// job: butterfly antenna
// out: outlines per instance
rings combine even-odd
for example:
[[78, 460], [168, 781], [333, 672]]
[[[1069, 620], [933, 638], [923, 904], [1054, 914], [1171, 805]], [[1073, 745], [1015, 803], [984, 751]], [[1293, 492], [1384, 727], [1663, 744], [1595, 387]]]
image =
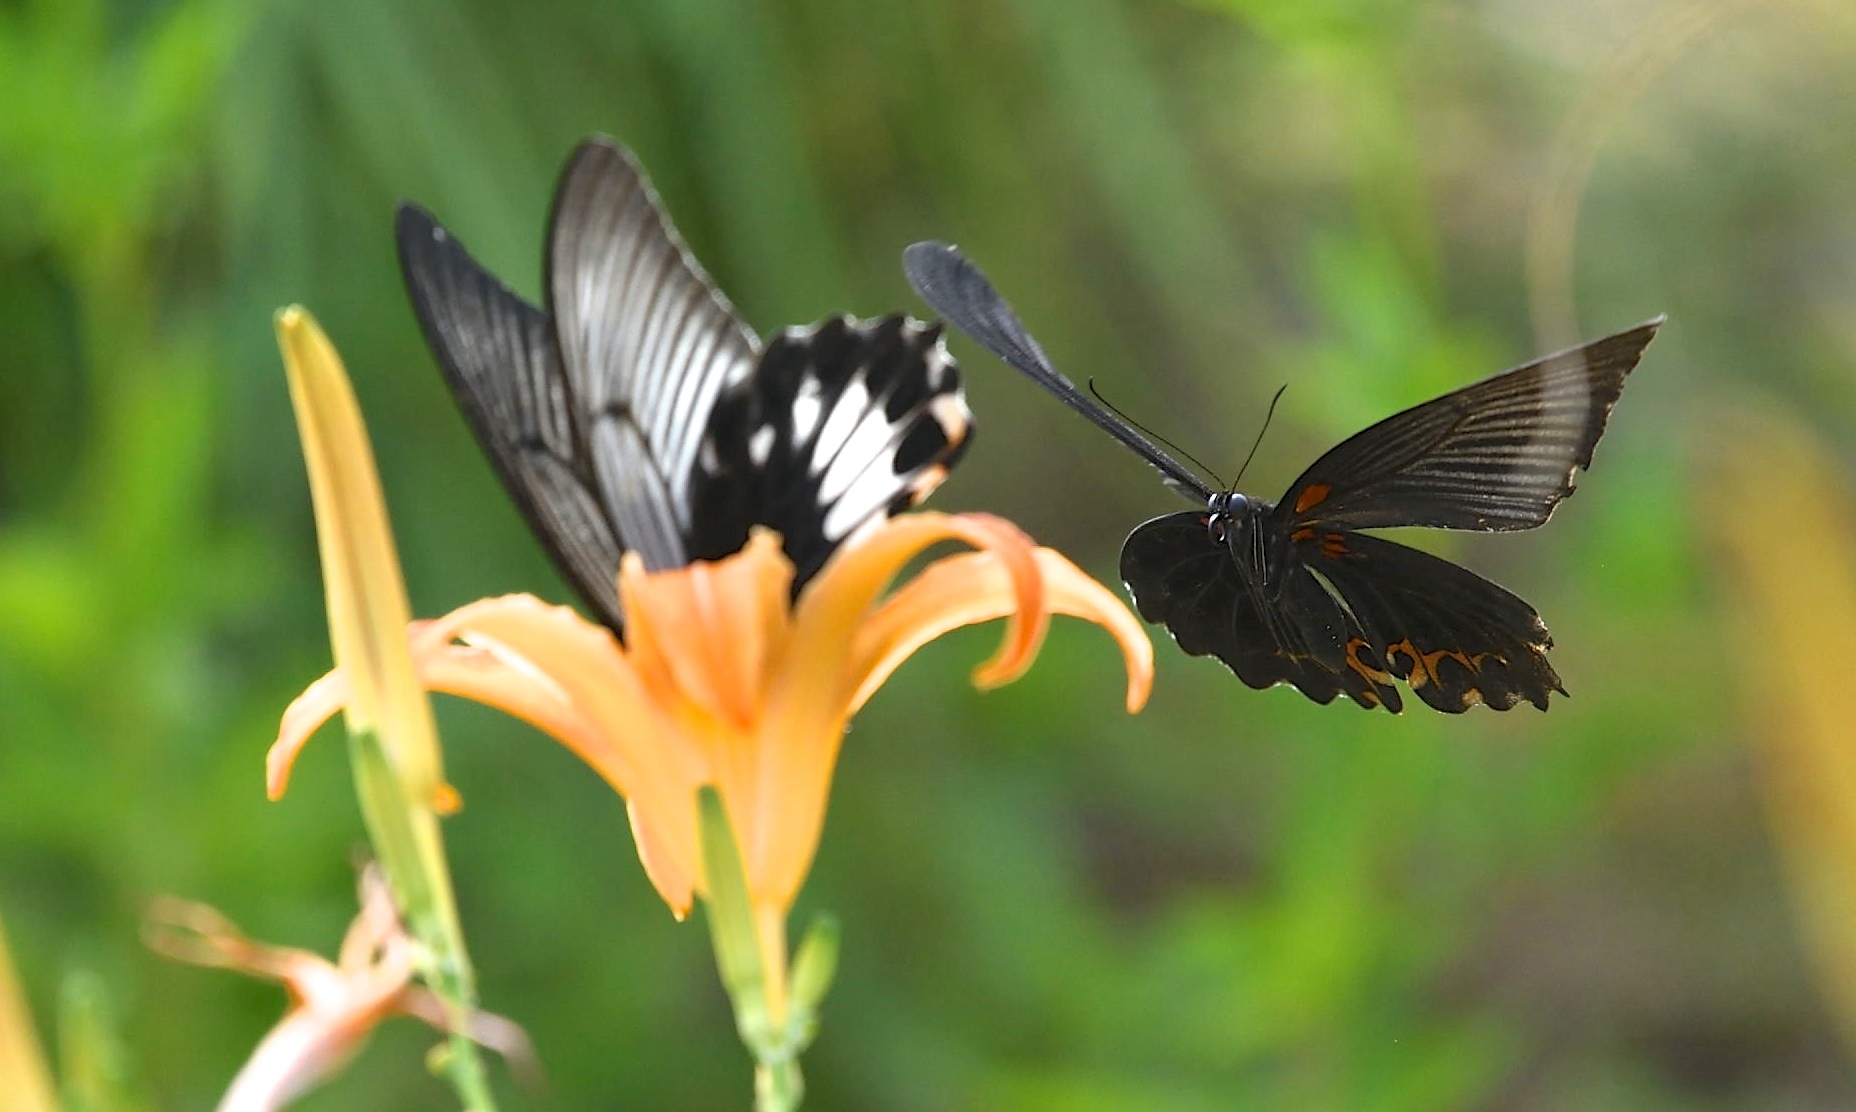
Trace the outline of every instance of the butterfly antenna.
[[1135, 420], [1103, 396], [1097, 388], [1092, 375], [1086, 382], [1092, 395], [1113, 413], [1141, 432], [1173, 450], [1211, 476], [1219, 486], [1223, 486], [1223, 482], [1212, 469], [1175, 443]]
[[1242, 466], [1229, 489], [1235, 491], [1237, 483], [1241, 481], [1242, 476], [1257, 451], [1270, 423], [1277, 404], [1288, 386], [1285, 382], [1276, 392], [1267, 410], [1265, 419]]

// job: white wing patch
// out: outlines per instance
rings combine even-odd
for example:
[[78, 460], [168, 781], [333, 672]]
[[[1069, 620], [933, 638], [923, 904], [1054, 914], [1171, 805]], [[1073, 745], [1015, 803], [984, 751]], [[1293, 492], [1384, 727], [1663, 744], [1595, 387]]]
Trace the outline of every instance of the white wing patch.
[[925, 359], [925, 378], [931, 388], [938, 391], [942, 388], [947, 374], [952, 364], [951, 356], [938, 344], [927, 351]]
[[819, 380], [809, 373], [802, 380], [792, 407], [793, 441], [795, 445], [805, 443], [817, 428], [822, 414], [822, 390]]
[[[840, 499], [860, 475], [873, 468], [876, 463], [883, 463], [882, 478], [893, 486], [896, 430], [889, 421], [880, 405], [865, 411], [841, 448], [830, 461], [820, 482], [819, 495], [821, 502], [832, 502]], [[818, 467], [819, 457], [814, 455], [814, 468]]]
[[894, 478], [885, 469], [881, 474], [870, 474], [866, 480], [854, 487], [832, 506], [823, 523], [822, 532], [828, 540], [841, 541], [848, 532], [866, 520], [881, 521], [881, 512], [896, 495]]
[[811, 474], [819, 474], [838, 456], [870, 406], [870, 398], [867, 386], [860, 375], [847, 381], [840, 393], [814, 445], [810, 468]]
[[758, 468], [766, 466], [777, 435], [775, 429], [770, 425], [763, 425], [750, 436], [748, 447], [749, 457]]

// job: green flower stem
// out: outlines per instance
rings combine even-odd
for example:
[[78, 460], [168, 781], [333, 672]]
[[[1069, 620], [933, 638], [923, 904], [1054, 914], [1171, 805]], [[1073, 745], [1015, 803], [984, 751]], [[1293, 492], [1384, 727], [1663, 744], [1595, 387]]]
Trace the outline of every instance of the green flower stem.
[[758, 1062], [755, 1073], [755, 1112], [795, 1112], [800, 1106], [804, 1092], [803, 1077], [796, 1058], [772, 1063]]
[[699, 794], [701, 844], [707, 889], [704, 900], [719, 972], [734, 1009], [739, 1034], [756, 1061], [755, 1104], [756, 1112], [796, 1112], [805, 1092], [798, 1058], [816, 1036], [818, 1009], [836, 969], [839, 935], [835, 920], [824, 916], [815, 921], [801, 944], [789, 978], [784, 970], [777, 971], [782, 981], [791, 981], [784, 1014], [776, 1017], [769, 1006], [769, 975], [763, 961], [754, 910], [739, 847], [719, 793], [706, 785]]
[[811, 1029], [816, 1027], [818, 1009], [835, 976], [838, 958], [840, 931], [836, 918], [828, 914], [821, 914], [815, 917], [798, 950], [793, 967], [790, 992], [793, 1021], [808, 1024], [807, 1042], [811, 1040]]
[[478, 1048], [467, 1035], [477, 1002], [474, 974], [465, 946], [444, 851], [438, 815], [401, 784], [375, 732], [358, 730], [349, 734], [357, 794], [375, 853], [384, 868], [407, 929], [416, 941], [421, 978], [445, 1005], [450, 1033], [446, 1052], [437, 1060], [469, 1112], [494, 1112], [496, 1108]]

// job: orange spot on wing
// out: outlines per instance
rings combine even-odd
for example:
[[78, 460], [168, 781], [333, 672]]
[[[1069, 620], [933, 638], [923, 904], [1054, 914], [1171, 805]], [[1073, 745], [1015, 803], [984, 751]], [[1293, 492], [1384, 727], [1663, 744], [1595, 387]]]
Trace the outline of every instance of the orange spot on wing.
[[909, 488], [908, 495], [910, 506], [918, 505], [937, 489], [948, 475], [948, 468], [941, 464], [933, 464], [926, 468], [918, 475]]
[[1349, 668], [1370, 682], [1383, 684], [1391, 682], [1393, 677], [1387, 672], [1373, 664], [1364, 655], [1369, 646], [1367, 642], [1360, 638], [1350, 638], [1346, 648], [1346, 659]]
[[1304, 513], [1326, 499], [1331, 492], [1331, 486], [1327, 484], [1313, 484], [1303, 490], [1298, 497], [1294, 507], [1294, 512], [1298, 514]]
[[1457, 650], [1445, 649], [1428, 652], [1417, 650], [1411, 640], [1407, 639], [1388, 647], [1388, 657], [1394, 667], [1398, 667], [1397, 656], [1402, 653], [1411, 661], [1406, 678], [1407, 682], [1414, 690], [1421, 687], [1426, 683], [1441, 682], [1438, 665], [1441, 660], [1447, 658], [1457, 662], [1473, 675], [1480, 669], [1480, 664], [1491, 654], [1478, 652], [1472, 656]]

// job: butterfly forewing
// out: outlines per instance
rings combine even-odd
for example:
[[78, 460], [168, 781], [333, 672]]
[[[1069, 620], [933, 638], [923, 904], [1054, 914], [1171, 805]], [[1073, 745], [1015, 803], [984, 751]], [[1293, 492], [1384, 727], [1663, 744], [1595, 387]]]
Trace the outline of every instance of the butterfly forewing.
[[401, 268], [421, 327], [457, 402], [509, 492], [566, 577], [601, 619], [617, 626], [622, 613], [616, 593], [616, 576], [623, 547], [608, 518], [596, 479], [580, 447], [572, 396], [556, 350], [552, 325], [543, 312], [520, 298], [474, 261], [462, 245], [418, 206], [402, 203], [395, 218]]
[[1377, 423], [1325, 453], [1294, 483], [1279, 505], [1292, 527], [1314, 523], [1351, 528], [1414, 526], [1487, 531], [1527, 530], [1545, 522], [1559, 502], [1571, 493], [1577, 471], [1587, 467], [1626, 378], [1663, 321], [1659, 319], [1545, 358], [1444, 395]]
[[706, 420], [723, 388], [750, 375], [760, 352], [756, 339], [682, 244], [641, 169], [626, 152], [603, 142], [582, 143], [568, 163], [556, 195], [547, 247], [548, 305], [593, 462], [615, 527], [653, 570], [683, 565], [691, 557], [681, 540], [691, 526], [689, 480]]
[[903, 256], [905, 274], [920, 296], [957, 327], [989, 351], [1036, 382], [1158, 469], [1168, 482], [1203, 499], [1214, 493], [1195, 473], [1156, 445], [1145, 435], [1083, 394], [1049, 359], [984, 273], [954, 247], [940, 242], [918, 242], [905, 249]]

